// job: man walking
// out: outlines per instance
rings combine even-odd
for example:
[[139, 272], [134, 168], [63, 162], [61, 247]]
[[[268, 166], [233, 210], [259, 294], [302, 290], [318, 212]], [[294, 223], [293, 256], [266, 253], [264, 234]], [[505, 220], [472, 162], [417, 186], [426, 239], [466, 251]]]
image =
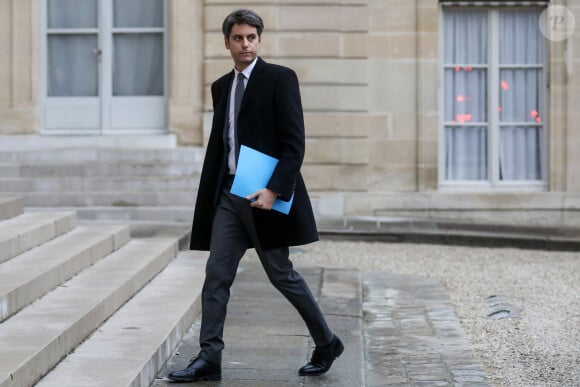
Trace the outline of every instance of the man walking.
[[[225, 17], [222, 28], [225, 44], [234, 61], [234, 70], [215, 81], [211, 88], [214, 115], [210, 137], [203, 166], [193, 222], [190, 249], [210, 251], [202, 294], [202, 319], [200, 333], [200, 353], [186, 368], [167, 375], [171, 380], [187, 382], [221, 379], [221, 353], [224, 347], [223, 332], [228, 300], [239, 262], [248, 248], [255, 248], [269, 280], [297, 310], [303, 319], [316, 345], [311, 361], [299, 370], [299, 375], [318, 375], [327, 372], [344, 348], [342, 342], [330, 329], [308, 286], [289, 260], [289, 247], [318, 241], [318, 235], [310, 201], [300, 170], [304, 155], [305, 139], [302, 107], [297, 76], [290, 68], [267, 63], [257, 55], [263, 29], [262, 18], [252, 11], [241, 9]], [[247, 146], [279, 160], [267, 185], [244, 199], [230, 193], [241, 145]], [[294, 195], [291, 209], [287, 215], [271, 210], [276, 198], [287, 201]]]

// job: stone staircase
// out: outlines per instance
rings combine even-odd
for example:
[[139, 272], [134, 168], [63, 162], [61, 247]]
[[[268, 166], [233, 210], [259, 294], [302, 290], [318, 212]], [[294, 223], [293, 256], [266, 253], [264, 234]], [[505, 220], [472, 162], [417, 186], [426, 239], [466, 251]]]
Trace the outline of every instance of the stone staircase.
[[70, 211], [24, 211], [25, 198], [0, 198], [0, 387], [41, 386], [148, 386], [199, 314], [205, 253], [179, 252], [177, 238], [131, 238], [129, 225], [77, 224], [76, 212]]
[[160, 144], [157, 148], [152, 144], [131, 144], [131, 138], [120, 144], [77, 144], [65, 138], [60, 146], [52, 140], [51, 144], [43, 143], [32, 145], [14, 145], [12, 150], [9, 143], [0, 146], [0, 196], [22, 196], [26, 207], [44, 211], [69, 210], [76, 213], [80, 221], [97, 221], [131, 223], [135, 232], [140, 224], [156, 223], [190, 225], [203, 158], [203, 149], [194, 147], [173, 147]]

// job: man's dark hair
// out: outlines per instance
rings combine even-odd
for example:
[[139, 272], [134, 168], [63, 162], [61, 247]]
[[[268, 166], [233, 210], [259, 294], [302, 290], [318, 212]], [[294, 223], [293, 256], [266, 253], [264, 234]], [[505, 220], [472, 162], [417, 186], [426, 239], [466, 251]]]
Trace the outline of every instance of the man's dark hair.
[[232, 28], [234, 24], [246, 24], [256, 28], [258, 36], [261, 36], [264, 26], [262, 18], [257, 14], [255, 12], [248, 9], [240, 9], [233, 12], [225, 18], [222, 26], [222, 30], [224, 37], [229, 38]]

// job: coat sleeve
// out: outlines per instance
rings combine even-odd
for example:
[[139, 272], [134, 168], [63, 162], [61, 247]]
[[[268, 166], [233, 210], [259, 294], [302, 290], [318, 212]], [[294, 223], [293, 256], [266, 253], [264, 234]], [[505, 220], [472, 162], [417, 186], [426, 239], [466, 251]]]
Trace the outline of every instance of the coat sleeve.
[[303, 113], [299, 88], [298, 78], [293, 70], [287, 68], [276, 77], [274, 95], [274, 112], [276, 123], [276, 133], [280, 147], [278, 151], [279, 161], [267, 187], [278, 193], [282, 200], [289, 200], [295, 189], [298, 176], [304, 156], [305, 148], [305, 135]]

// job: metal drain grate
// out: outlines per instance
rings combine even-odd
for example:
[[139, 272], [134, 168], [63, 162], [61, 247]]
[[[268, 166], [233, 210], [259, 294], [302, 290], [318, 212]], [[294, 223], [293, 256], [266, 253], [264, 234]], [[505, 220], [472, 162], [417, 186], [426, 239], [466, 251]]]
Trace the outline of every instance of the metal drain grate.
[[485, 317], [489, 319], [499, 319], [512, 318], [518, 316], [518, 309], [512, 304], [510, 299], [506, 296], [498, 295], [492, 295], [485, 299], [486, 304], [488, 305], [486, 309]]

